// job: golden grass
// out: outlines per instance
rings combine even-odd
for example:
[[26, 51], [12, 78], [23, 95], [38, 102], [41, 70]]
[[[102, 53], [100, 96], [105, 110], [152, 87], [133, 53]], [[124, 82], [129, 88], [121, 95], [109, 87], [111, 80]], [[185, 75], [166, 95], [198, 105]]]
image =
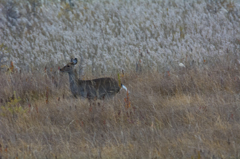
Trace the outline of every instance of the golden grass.
[[[1, 111], [0, 116], [0, 154], [2, 158], [84, 158], [235, 158], [239, 157], [240, 143], [240, 99], [239, 95], [240, 83], [238, 68], [231, 69], [222, 67], [215, 67], [210, 70], [184, 69], [169, 74], [149, 73], [144, 74], [126, 73], [121, 82], [126, 85], [131, 92], [129, 96], [130, 103], [126, 103], [126, 91], [122, 90], [112, 99], [104, 101], [97, 101], [91, 108], [87, 100], [74, 98], [69, 91], [67, 75], [60, 76], [54, 75], [55, 79], [52, 79], [52, 75], [46, 75], [35, 72], [33, 74], [15, 73], [9, 74], [1, 73], [0, 80]], [[15, 100], [18, 96], [22, 101]], [[20, 105], [23, 110], [19, 110]]]

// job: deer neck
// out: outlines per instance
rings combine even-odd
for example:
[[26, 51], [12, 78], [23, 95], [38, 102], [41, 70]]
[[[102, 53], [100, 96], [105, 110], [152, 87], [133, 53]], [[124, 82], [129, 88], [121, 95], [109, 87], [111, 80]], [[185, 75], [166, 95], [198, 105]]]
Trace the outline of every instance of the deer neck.
[[69, 76], [70, 87], [71, 91], [74, 95], [77, 94], [78, 90], [77, 92], [78, 88], [78, 78], [76, 70], [74, 71], [68, 72]]

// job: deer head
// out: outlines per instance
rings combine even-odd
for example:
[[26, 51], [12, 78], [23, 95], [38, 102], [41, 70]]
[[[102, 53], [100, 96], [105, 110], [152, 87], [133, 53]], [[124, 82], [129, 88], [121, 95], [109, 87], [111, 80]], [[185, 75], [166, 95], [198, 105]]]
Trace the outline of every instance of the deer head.
[[77, 63], [78, 62], [77, 58], [74, 59], [72, 58], [70, 63], [69, 63], [59, 70], [62, 72], [72, 72], [74, 67]]

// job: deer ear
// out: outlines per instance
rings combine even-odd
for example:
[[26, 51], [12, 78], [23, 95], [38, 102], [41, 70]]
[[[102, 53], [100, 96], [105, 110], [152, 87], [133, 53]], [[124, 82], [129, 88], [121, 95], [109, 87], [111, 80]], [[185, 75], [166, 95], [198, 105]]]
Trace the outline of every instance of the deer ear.
[[75, 65], [76, 65], [78, 61], [77, 58], [73, 59], [72, 57], [71, 62]]

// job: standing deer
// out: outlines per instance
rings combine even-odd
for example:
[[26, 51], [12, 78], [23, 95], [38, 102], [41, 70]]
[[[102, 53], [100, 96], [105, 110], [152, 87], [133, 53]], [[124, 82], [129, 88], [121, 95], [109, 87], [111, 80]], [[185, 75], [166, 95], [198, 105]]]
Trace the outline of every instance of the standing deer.
[[[111, 97], [118, 93], [120, 90], [121, 89], [118, 83], [115, 79], [107, 77], [103, 78], [99, 78], [90, 80], [82, 80], [78, 79], [77, 73], [75, 69], [74, 71], [74, 66], [76, 65], [78, 61], [76, 57], [75, 59], [71, 59], [71, 62], [67, 64], [67, 65], [60, 69], [61, 72], [67, 72], [69, 75], [70, 88], [72, 93], [75, 97], [79, 96], [90, 99], [102, 99]], [[122, 87], [127, 90], [126, 87], [121, 84], [121, 88]]]

